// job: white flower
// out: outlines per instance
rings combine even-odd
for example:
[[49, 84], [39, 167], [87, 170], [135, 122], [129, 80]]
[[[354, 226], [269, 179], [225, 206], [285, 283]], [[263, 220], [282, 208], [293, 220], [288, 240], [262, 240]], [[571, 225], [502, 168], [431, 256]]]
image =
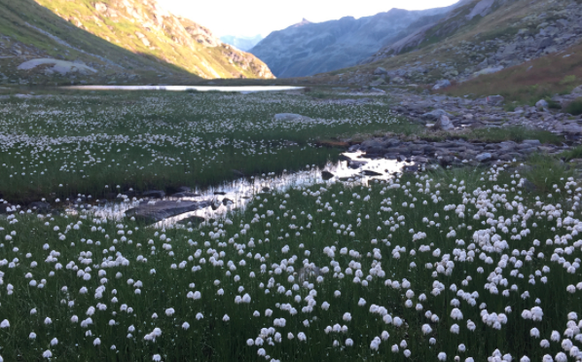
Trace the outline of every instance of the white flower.
[[6, 319], [5, 319], [1, 322], [0, 323], [0, 328], [6, 328], [10, 327], [10, 324], [8, 320]]
[[351, 321], [352, 317], [350, 313], [349, 312], [345, 312], [343, 316], [343, 320], [347, 322]]
[[37, 336], [36, 333], [32, 332], [29, 334], [29, 339], [36, 339]]
[[432, 332], [432, 328], [428, 324], [424, 324], [422, 327], [422, 331], [424, 335], [429, 334]]
[[101, 343], [101, 342], [100, 338], [95, 338], [94, 342], [93, 340], [93, 345], [96, 346], [100, 345]]
[[185, 330], [189, 329], [190, 325], [188, 322], [184, 322], [182, 325], [182, 328]]
[[165, 310], [165, 314], [168, 316], [172, 316], [175, 312], [174, 308], [169, 308]]
[[446, 353], [442, 352], [441, 351], [438, 355], [438, 359], [441, 361], [445, 361], [447, 357]]
[[57, 345], [58, 344], [58, 340], [57, 338], [53, 338], [50, 342], [50, 345], [53, 346]]
[[453, 308], [450, 315], [451, 317], [452, 318], [456, 320], [461, 320], [463, 319], [463, 315], [459, 308]]
[[152, 360], [155, 362], [160, 362], [162, 360], [160, 355], [159, 354], [155, 354], [152, 356]]
[[49, 350], [47, 350], [43, 352], [42, 357], [46, 358], [48, 359], [52, 357], [52, 352]]
[[307, 337], [306, 337], [305, 333], [301, 332], [299, 332], [297, 336], [299, 341], [306, 341]]
[[353, 346], [354, 343], [352, 339], [351, 338], [347, 338], [345, 341], [345, 345], [349, 347]]
[[540, 336], [540, 331], [536, 328], [535, 327], [530, 330], [530, 335], [535, 338], [539, 338]]

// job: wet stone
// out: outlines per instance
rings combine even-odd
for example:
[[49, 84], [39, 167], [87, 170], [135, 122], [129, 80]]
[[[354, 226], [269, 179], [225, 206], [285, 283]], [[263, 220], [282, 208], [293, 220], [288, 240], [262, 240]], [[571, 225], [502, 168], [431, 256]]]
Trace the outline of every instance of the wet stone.
[[145, 191], [142, 195], [142, 196], [152, 198], [158, 198], [160, 199], [165, 197], [165, 192], [161, 190], [148, 190], [150, 191]]
[[130, 209], [125, 212], [125, 216], [134, 216], [136, 219], [144, 221], [147, 223], [154, 223], [174, 216], [204, 208], [210, 206], [211, 202], [209, 201], [192, 202], [188, 201], [173, 201], [165, 200], [156, 202], [146, 201], [142, 202], [138, 207]]
[[381, 173], [370, 170], [363, 170], [362, 173], [363, 175], [370, 176], [382, 176], [382, 174]]
[[327, 181], [328, 180], [333, 178], [334, 176], [334, 174], [328, 171], [322, 171], [321, 176], [322, 174], [322, 179]]
[[51, 208], [51, 205], [45, 202], [41, 201], [38, 201], [30, 203], [29, 208], [30, 209], [34, 210], [41, 213], [46, 213], [50, 212]]

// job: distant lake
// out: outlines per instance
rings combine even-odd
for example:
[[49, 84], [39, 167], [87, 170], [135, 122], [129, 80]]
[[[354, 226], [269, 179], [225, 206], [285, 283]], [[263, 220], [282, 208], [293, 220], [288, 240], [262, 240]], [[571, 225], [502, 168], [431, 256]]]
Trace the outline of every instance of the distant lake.
[[217, 92], [238, 92], [242, 93], [283, 91], [303, 89], [305, 87], [283, 86], [204, 86], [162, 85], [142, 85], [138, 86], [110, 85], [80, 85], [78, 86], [66, 86], [61, 88], [67, 89], [84, 90], [122, 90], [131, 91], [146, 90], [179, 91], [183, 91], [192, 90], [202, 92], [214, 91]]

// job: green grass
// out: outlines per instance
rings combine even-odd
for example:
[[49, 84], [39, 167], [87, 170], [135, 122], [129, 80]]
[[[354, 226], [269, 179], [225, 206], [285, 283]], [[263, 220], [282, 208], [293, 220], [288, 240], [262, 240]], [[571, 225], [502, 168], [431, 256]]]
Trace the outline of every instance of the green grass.
[[568, 57], [564, 57], [566, 53], [550, 54], [526, 63], [503, 70], [494, 74], [484, 75], [460, 84], [447, 88], [446, 92], [452, 95], [459, 96], [469, 94], [479, 97], [494, 94], [504, 95], [506, 102], [515, 102], [519, 104], [526, 104], [533, 105], [540, 99], [550, 100], [553, 95], [568, 93], [577, 85], [576, 80], [582, 78], [582, 57], [580, 52], [582, 46], [576, 45], [567, 50]]
[[418, 130], [419, 132], [415, 134], [422, 139], [432, 141], [443, 141], [449, 139], [462, 139], [473, 142], [497, 143], [505, 141], [521, 142], [525, 140], [532, 140], [536, 139], [545, 144], [554, 144], [559, 145], [564, 142], [564, 138], [548, 131], [533, 129], [529, 129], [524, 127], [512, 126], [514, 127], [492, 128], [480, 128], [457, 132], [435, 132]]
[[574, 115], [578, 115], [582, 114], [582, 98], [579, 98], [575, 100], [566, 105], [565, 110], [568, 113]]
[[[560, 343], [552, 342], [549, 349], [540, 348], [540, 340], [565, 329], [570, 311], [582, 315], [580, 289], [570, 293], [565, 290], [581, 281], [577, 274], [568, 272], [563, 262], [574, 263], [580, 256], [580, 240], [568, 238], [573, 230], [549, 210], [559, 210], [579, 218], [579, 211], [562, 201], [580, 195], [573, 180], [557, 178], [551, 195], [527, 188], [522, 170], [480, 169], [437, 170], [425, 175], [411, 175], [368, 186], [330, 185], [298, 186], [284, 193], [258, 195], [245, 212], [238, 212], [199, 229], [152, 229], [132, 220], [106, 221], [84, 212], [79, 215], [46, 217], [24, 214], [0, 222], [3, 282], [0, 322], [6, 320], [11, 326], [0, 329], [0, 355], [6, 360], [39, 360], [48, 349], [60, 361], [152, 361], [157, 354], [164, 361], [206, 361], [263, 360], [262, 353], [275, 360], [328, 361], [432, 361], [442, 352], [452, 361], [456, 356], [484, 361], [498, 350], [518, 360], [524, 355], [535, 361], [562, 351]], [[325, 269], [320, 279], [308, 277], [305, 283], [298, 282], [298, 271], [308, 262]], [[505, 315], [508, 320], [497, 329], [482, 321], [482, 313]], [[538, 305], [543, 311], [542, 321], [524, 320], [522, 312]], [[385, 322], [383, 315], [371, 312], [372, 305], [385, 308], [392, 319], [402, 318], [402, 326]], [[491, 250], [494, 239], [503, 240], [507, 249]], [[451, 317], [456, 302], [463, 315], [459, 321]], [[153, 341], [144, 338], [158, 327], [162, 334]], [[530, 337], [531, 328], [538, 327], [542, 338]], [[250, 296], [249, 303], [235, 303], [235, 297]], [[376, 336], [381, 340], [377, 351], [369, 347]], [[200, 299], [188, 298], [189, 292], [200, 292]], [[345, 332], [333, 332], [335, 325], [346, 327]], [[475, 331], [467, 329], [468, 320], [475, 322]], [[457, 335], [450, 330], [456, 324], [461, 331]], [[305, 333], [306, 341], [299, 341], [299, 333]], [[397, 354], [391, 351], [392, 345], [399, 345]], [[459, 344], [464, 344], [466, 351], [459, 352]], [[284, 318], [284, 327], [274, 320]], [[432, 331], [423, 333], [425, 323]], [[254, 345], [260, 336], [264, 344]], [[90, 316], [92, 324], [82, 325]], [[351, 320], [343, 319], [350, 312]]]

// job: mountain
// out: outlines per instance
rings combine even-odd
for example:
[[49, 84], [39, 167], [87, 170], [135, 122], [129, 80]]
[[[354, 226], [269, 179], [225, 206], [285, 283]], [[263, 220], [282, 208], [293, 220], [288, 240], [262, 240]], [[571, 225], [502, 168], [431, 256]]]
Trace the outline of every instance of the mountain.
[[[509, 85], [500, 82], [510, 77], [516, 67], [542, 57], [554, 58], [558, 56], [578, 59], [577, 50], [572, 50], [582, 39], [582, 7], [578, 0], [549, 1], [545, 0], [471, 0], [465, 2], [435, 22], [429, 23], [396, 42], [385, 47], [370, 57], [360, 65], [328, 74], [324, 77], [335, 77], [330, 82], [346, 84], [372, 84], [376, 86], [385, 83], [427, 85], [436, 90], [455, 83], [471, 82], [481, 84], [476, 78], [499, 72], [505, 76], [485, 78], [498, 80], [496, 85], [500, 91]], [[525, 83], [532, 82], [541, 86], [545, 84], [547, 72], [530, 72], [527, 65], [523, 76], [530, 79]], [[565, 81], [573, 74], [564, 74]], [[536, 87], [524, 91], [534, 92]], [[474, 87], [472, 92], [476, 91], [480, 87]], [[552, 78], [558, 73], [552, 72]]]
[[272, 74], [267, 66], [253, 55], [240, 51], [214, 37], [211, 31], [187, 19], [175, 16], [163, 10], [154, 0], [104, 0], [97, 2], [86, 0], [73, 1], [63, 0], [0, 0], [0, 81], [14, 83], [52, 83], [89, 82], [133, 83], [159, 81], [191, 82], [203, 78], [273, 78]]
[[253, 37], [245, 37], [227, 36], [223, 36], [219, 39], [224, 43], [229, 44], [243, 51], [248, 51], [261, 41], [263, 38], [260, 34]]
[[440, 18], [456, 5], [451, 7], [418, 11], [410, 11], [397, 9], [358, 19], [347, 17], [321, 23], [312, 23], [306, 20], [282, 30], [273, 32], [249, 51], [264, 61], [277, 77], [294, 77], [311, 75], [355, 65], [371, 56], [383, 47], [404, 37], [427, 21], [434, 21]]

